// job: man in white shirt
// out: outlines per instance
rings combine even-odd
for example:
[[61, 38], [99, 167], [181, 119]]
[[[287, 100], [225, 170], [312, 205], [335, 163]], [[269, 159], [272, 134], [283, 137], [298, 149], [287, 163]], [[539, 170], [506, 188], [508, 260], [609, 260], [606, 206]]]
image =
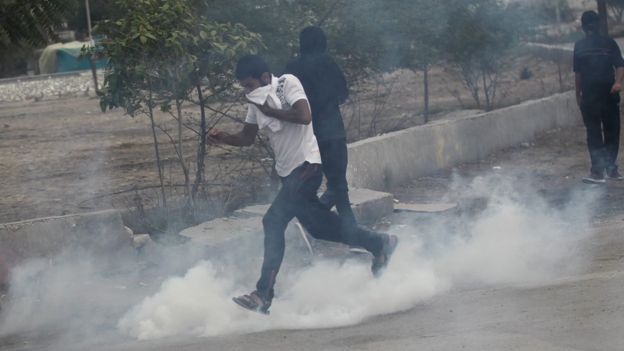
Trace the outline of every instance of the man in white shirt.
[[[262, 58], [256, 55], [246, 55], [239, 60], [236, 69], [236, 78], [247, 93], [248, 99], [253, 100], [249, 105], [243, 129], [237, 135], [213, 130], [207, 138], [210, 143], [223, 143], [234, 146], [251, 146], [255, 140], [260, 125], [264, 126], [275, 154], [276, 170], [281, 179], [282, 186], [271, 206], [263, 218], [264, 237], [264, 259], [260, 277], [254, 292], [232, 299], [237, 303], [247, 309], [267, 314], [273, 298], [275, 281], [284, 255], [285, 243], [284, 232], [289, 223], [295, 216], [311, 235], [316, 238], [364, 248], [373, 254], [372, 272], [376, 277], [387, 265], [388, 261], [398, 242], [397, 236], [372, 232], [361, 228], [354, 230], [345, 227], [337, 214], [333, 213], [318, 200], [317, 192], [322, 180], [321, 157], [311, 123], [311, 113], [308, 101], [301, 83], [295, 76], [287, 74], [279, 77], [272, 76], [267, 65]], [[279, 100], [279, 108], [272, 107], [269, 95], [274, 93]], [[263, 95], [267, 101], [260, 104]]]

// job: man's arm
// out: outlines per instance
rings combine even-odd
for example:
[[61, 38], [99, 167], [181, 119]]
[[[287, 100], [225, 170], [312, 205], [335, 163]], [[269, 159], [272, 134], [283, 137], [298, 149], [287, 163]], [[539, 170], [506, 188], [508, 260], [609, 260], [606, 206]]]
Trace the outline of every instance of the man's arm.
[[253, 144], [257, 135], [258, 131], [258, 124], [244, 123], [243, 129], [238, 133], [234, 134], [230, 134], [226, 132], [222, 132], [215, 129], [211, 130], [207, 137], [207, 141], [212, 144], [218, 143], [222, 143], [227, 144], [233, 146], [249, 146]]
[[581, 87], [582, 82], [582, 78], [580, 73], [575, 73], [575, 83], [576, 99], [577, 105], [579, 105], [580, 106], [582, 98]]
[[349, 96], [349, 92], [346, 79], [343, 72], [335, 61], [332, 58], [331, 63], [335, 81], [330, 84], [335, 84], [336, 90], [337, 88], [336, 95], [339, 104], [343, 104]]
[[611, 92], [612, 94], [619, 93], [621, 90], [621, 85], [624, 78], [624, 67], [621, 66], [616, 68], [616, 78], [613, 86], [612, 87]]
[[624, 79], [624, 60], [622, 57], [621, 51], [619, 47], [615, 41], [611, 39], [612, 50], [611, 50], [613, 66], [614, 66], [616, 70], [615, 75], [615, 81], [612, 87], [611, 92], [612, 94], [619, 93], [621, 89], [622, 80]]
[[261, 112], [268, 116], [275, 118], [279, 120], [292, 123], [306, 125], [311, 123], [312, 118], [308, 101], [305, 99], [300, 99], [294, 103], [291, 109], [285, 110], [276, 109], [269, 107], [267, 102], [263, 105], [257, 105]]

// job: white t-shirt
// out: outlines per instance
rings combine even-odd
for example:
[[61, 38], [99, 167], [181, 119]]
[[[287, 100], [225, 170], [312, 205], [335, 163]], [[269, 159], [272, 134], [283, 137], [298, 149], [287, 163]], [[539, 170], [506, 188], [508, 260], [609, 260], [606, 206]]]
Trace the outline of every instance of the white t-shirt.
[[[279, 131], [275, 132], [268, 128], [264, 128], [269, 138], [270, 144], [275, 154], [276, 170], [279, 176], [284, 177], [288, 176], [293, 170], [301, 165], [306, 161], [312, 164], [321, 164], [321, 160], [319, 148], [313, 131], [313, 127], [311, 123], [307, 125], [291, 123], [282, 121], [283, 126]], [[271, 86], [274, 87], [276, 94], [280, 100], [283, 109], [290, 109], [294, 103], [302, 99], [307, 100], [304, 90], [299, 80], [294, 75], [286, 74], [278, 78], [273, 75]], [[249, 104], [245, 123], [258, 124], [257, 119], [257, 114], [261, 113], [256, 105]]]

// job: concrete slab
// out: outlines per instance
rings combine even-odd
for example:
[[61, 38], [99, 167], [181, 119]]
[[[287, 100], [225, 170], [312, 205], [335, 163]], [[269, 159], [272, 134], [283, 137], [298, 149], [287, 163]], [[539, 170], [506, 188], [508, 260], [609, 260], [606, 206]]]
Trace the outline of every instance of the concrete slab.
[[131, 248], [131, 238], [124, 226], [119, 212], [112, 210], [63, 216], [41, 218], [10, 223], [0, 224], [0, 279], [0, 284], [6, 282], [9, 270], [22, 260], [33, 258], [50, 257], [63, 252], [73, 252], [90, 255], [104, 255], [120, 253], [122, 248]]
[[63, 216], [41, 218], [10, 223], [0, 224], [0, 242], [3, 248], [9, 249], [19, 257], [29, 257], [46, 256], [66, 250], [70, 250], [78, 248], [85, 251], [104, 252], [117, 249], [122, 246], [130, 245], [131, 239], [125, 229], [119, 212], [112, 210]]
[[256, 205], [248, 206], [239, 210], [235, 211], [235, 216], [264, 216], [264, 215], [268, 210], [270, 206], [270, 204], [258, 204]]
[[184, 229], [180, 234], [190, 239], [192, 244], [214, 247], [228, 243], [246, 239], [255, 236], [259, 236], [263, 235], [262, 218], [257, 216], [246, 218], [232, 217], [222, 218], [218, 218], [201, 224], [196, 226]]
[[418, 212], [427, 213], [444, 212], [458, 207], [458, 203], [430, 203], [426, 204], [420, 203], [397, 203], [394, 207], [395, 211]]
[[384, 217], [393, 213], [394, 207], [394, 199], [393, 195], [388, 193], [366, 189], [358, 188], [350, 189], [349, 195], [356, 218], [360, 224], [369, 225], [374, 224]]
[[[184, 230], [179, 234], [190, 239], [193, 244], [214, 247], [231, 244], [252, 238], [261, 238], [263, 234], [262, 218], [271, 204], [258, 204], [243, 208], [235, 212], [231, 217], [215, 219]], [[382, 218], [393, 213], [393, 198], [392, 194], [364, 189], [352, 189], [349, 194], [356, 217], [361, 224], [373, 224]], [[294, 237], [300, 242], [300, 229], [295, 225], [296, 219], [287, 227], [287, 238]]]

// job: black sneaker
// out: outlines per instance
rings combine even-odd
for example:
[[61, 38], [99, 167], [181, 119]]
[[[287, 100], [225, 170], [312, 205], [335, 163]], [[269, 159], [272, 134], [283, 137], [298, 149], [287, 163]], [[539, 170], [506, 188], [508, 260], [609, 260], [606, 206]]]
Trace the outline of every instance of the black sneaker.
[[398, 244], [398, 237], [394, 235], [384, 235], [383, 244], [381, 252], [379, 255], [373, 257], [371, 269], [374, 277], [379, 277], [388, 264], [391, 256], [395, 250]]
[[270, 313], [269, 309], [271, 305], [271, 301], [266, 300], [259, 295], [257, 291], [253, 291], [252, 293], [232, 298], [232, 300], [240, 306], [246, 309], [251, 311], [256, 312], [267, 315]]
[[606, 182], [603, 174], [601, 173], [591, 172], [589, 176], [585, 177], [581, 180], [585, 183], [592, 184], [602, 184]]
[[624, 180], [624, 176], [621, 174], [619, 172], [617, 168], [613, 168], [615, 169], [607, 170], [606, 172], [606, 176], [608, 179], [617, 180]]

